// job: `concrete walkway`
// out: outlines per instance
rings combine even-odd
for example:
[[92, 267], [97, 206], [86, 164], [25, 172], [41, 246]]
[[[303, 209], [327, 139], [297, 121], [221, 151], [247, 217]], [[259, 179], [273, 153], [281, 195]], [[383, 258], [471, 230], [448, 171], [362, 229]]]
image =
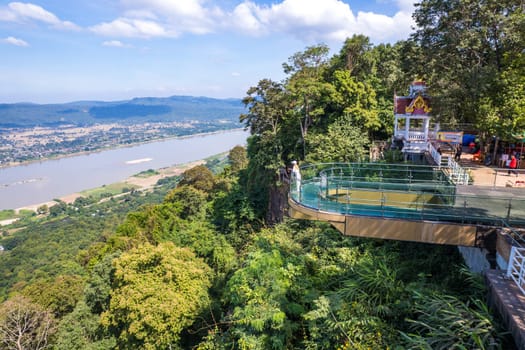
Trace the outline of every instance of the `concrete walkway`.
[[[495, 166], [486, 166], [478, 162], [474, 162], [472, 159], [472, 155], [463, 153], [460, 163], [461, 166], [469, 170], [474, 181], [473, 185], [478, 186], [482, 186], [498, 188], [500, 191], [502, 188], [515, 189], [519, 189], [523, 191], [517, 191], [518, 193], [522, 192], [525, 197], [525, 169], [516, 169], [518, 176], [514, 175], [515, 174], [508, 175], [508, 169], [493, 167]], [[503, 191], [506, 192], [517, 192], [516, 191], [509, 191]]]

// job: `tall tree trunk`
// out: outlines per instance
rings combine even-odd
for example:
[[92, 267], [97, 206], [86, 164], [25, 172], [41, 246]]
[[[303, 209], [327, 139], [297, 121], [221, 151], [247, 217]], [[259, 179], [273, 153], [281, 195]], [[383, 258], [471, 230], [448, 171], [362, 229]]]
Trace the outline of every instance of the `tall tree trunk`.
[[279, 181], [273, 185], [269, 188], [268, 208], [266, 221], [268, 225], [272, 226], [283, 221], [284, 216], [288, 209], [288, 195], [290, 187], [289, 178], [286, 169], [282, 168], [280, 171]]

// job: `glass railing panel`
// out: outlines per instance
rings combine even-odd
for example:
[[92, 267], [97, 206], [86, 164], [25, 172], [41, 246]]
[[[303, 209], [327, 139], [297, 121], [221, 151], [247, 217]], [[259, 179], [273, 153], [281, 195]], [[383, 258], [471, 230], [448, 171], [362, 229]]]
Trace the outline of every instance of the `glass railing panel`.
[[[439, 173], [434, 170], [429, 171], [429, 166], [417, 167], [410, 165], [386, 165], [366, 163], [340, 164], [318, 164], [302, 168], [303, 180], [299, 191], [292, 182], [290, 192], [291, 198], [310, 208], [344, 214], [391, 217], [482, 224], [494, 224], [502, 220], [506, 220], [513, 225], [525, 226], [525, 199], [512, 199], [497, 197], [464, 196], [456, 195], [456, 188]], [[388, 173], [389, 177], [380, 177], [378, 181], [369, 181], [373, 170], [383, 175]], [[402, 183], [407, 179], [394, 178], [392, 174], [408, 176], [409, 182]]]

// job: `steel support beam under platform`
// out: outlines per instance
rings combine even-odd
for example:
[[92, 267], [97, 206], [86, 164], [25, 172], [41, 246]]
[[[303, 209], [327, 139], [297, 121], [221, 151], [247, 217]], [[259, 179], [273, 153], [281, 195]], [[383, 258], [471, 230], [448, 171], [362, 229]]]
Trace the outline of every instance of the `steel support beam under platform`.
[[461, 246], [477, 246], [476, 237], [477, 227], [473, 225], [463, 224], [458, 224], [424, 221], [416, 221], [375, 217], [356, 216], [340, 214], [331, 212], [324, 212], [314, 209], [305, 207], [299, 204], [292, 199], [289, 199], [289, 214], [292, 218], [323, 221], [329, 222], [344, 235], [373, 238], [386, 239]]

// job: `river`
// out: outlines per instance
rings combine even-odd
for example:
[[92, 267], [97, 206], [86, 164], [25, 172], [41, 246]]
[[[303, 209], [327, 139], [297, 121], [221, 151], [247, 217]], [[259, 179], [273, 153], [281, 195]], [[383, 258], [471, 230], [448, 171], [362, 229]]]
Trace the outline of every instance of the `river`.
[[244, 145], [250, 133], [240, 130], [194, 136], [185, 138], [164, 140], [127, 147], [39, 162], [14, 167], [0, 168], [0, 210], [7, 209], [13, 209], [35, 204], [47, 202], [65, 195], [121, 181], [128, 177], [148, 169], [157, 169], [198, 160], [227, 151], [237, 145]]

